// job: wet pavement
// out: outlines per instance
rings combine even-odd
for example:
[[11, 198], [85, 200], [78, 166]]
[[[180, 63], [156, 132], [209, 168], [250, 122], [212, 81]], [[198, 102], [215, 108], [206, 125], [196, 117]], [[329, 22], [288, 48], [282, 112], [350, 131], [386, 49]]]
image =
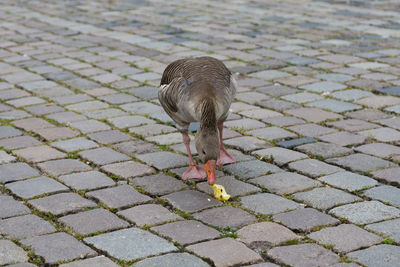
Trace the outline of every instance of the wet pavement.
[[[31, 266], [35, 265], [88, 266], [351, 266], [400, 266], [400, 54], [400, 4], [396, 1], [191, 1], [112, 0], [106, 1], [18, 1], [4, 0], [0, 9], [0, 265]], [[189, 164], [180, 134], [157, 101], [157, 90], [163, 70], [173, 60], [204, 55], [213, 56], [223, 61], [237, 77], [239, 89], [224, 131], [225, 145], [238, 162], [218, 168], [217, 183], [224, 185], [233, 198], [225, 203], [215, 200], [206, 182], [184, 182], [179, 178]], [[193, 124], [191, 128], [194, 132], [199, 125]]]

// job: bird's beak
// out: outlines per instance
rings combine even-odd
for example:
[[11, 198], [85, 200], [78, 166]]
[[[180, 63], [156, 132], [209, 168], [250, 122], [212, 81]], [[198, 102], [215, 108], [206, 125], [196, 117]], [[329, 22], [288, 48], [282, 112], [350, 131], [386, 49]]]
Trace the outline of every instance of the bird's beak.
[[212, 185], [215, 183], [216, 175], [216, 161], [214, 160], [208, 160], [206, 164], [205, 165], [204, 164], [207, 175], [207, 179], [209, 184]]

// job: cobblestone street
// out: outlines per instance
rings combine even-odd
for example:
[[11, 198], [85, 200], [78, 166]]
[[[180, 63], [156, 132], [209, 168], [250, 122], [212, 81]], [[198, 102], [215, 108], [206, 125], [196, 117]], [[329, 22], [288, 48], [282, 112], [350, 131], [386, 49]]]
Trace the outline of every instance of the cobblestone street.
[[[22, 267], [47, 265], [69, 267], [93, 266], [194, 267], [206, 266], [381, 267], [400, 267], [400, 88], [400, 2], [396, 0], [294, 0], [276, 1], [224, 0], [220, 1], [168, 0], [65, 0], [1, 0], [0, 5], [0, 266], [10, 265]], [[225, 145], [238, 162], [217, 168], [217, 184], [224, 185], [231, 198], [227, 203], [216, 200], [206, 181], [182, 181], [180, 177], [189, 163], [182, 137], [160, 105], [157, 93], [163, 71], [175, 59], [211, 55], [223, 61], [236, 77], [239, 88], [224, 130]], [[189, 129], [195, 133], [199, 124], [193, 123]]]

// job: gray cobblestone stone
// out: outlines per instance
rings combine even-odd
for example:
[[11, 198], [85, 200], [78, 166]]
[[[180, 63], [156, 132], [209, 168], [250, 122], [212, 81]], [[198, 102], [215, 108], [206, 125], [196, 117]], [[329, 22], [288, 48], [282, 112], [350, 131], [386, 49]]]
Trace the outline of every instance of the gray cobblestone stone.
[[43, 198], [30, 200], [29, 203], [30, 204], [40, 211], [45, 212], [51, 213], [55, 215], [61, 215], [73, 211], [78, 211], [83, 209], [87, 207], [94, 207], [97, 205], [92, 201], [85, 199], [79, 195], [74, 193], [61, 193], [56, 195], [48, 196]]
[[68, 215], [60, 218], [60, 222], [70, 227], [77, 233], [81, 235], [86, 235], [100, 231], [108, 231], [129, 226], [130, 224], [120, 219], [114, 214], [104, 209], [94, 209], [89, 211], [85, 211], [77, 214]]
[[344, 224], [334, 227], [326, 228], [308, 235], [312, 239], [316, 241], [321, 244], [330, 244], [334, 245], [333, 250], [340, 252], [347, 252], [359, 249], [364, 247], [368, 247], [380, 243], [382, 240], [382, 238], [378, 236], [368, 232], [354, 225], [348, 224]]
[[80, 161], [72, 159], [60, 159], [62, 160], [57, 160], [42, 162], [44, 163], [39, 163], [38, 166], [42, 171], [52, 176], [58, 177], [57, 176], [74, 172], [87, 171], [91, 170], [91, 167], [87, 165]]
[[253, 183], [265, 188], [274, 193], [283, 194], [289, 194], [311, 188], [316, 187], [322, 185], [317, 181], [313, 180], [305, 176], [296, 173], [284, 172], [273, 174], [256, 178], [249, 180], [250, 183]]
[[6, 182], [20, 180], [26, 178], [37, 176], [39, 175], [39, 172], [25, 163], [17, 162], [19, 163], [14, 163], [4, 164], [0, 165], [0, 182], [4, 183]]
[[275, 246], [290, 240], [296, 240], [301, 238], [285, 227], [276, 223], [270, 222], [260, 222], [246, 226], [237, 231], [238, 236], [238, 240], [244, 243], [248, 246], [252, 248], [260, 248], [268, 246]]
[[186, 266], [199, 267], [205, 267], [209, 266], [209, 265], [200, 259], [190, 254], [186, 253], [173, 253], [165, 255], [150, 258], [143, 260], [132, 265], [132, 266], [137, 267], [156, 267], [161, 265], [182, 267]]
[[34, 215], [31, 214], [27, 215], [14, 217], [0, 221], [0, 232], [10, 238], [16, 239], [20, 239], [32, 237], [40, 235], [52, 233], [56, 231], [55, 227], [50, 223]]
[[21, 215], [31, 213], [31, 212], [28, 207], [13, 199], [13, 197], [0, 195], [0, 201], [1, 199], [0, 206], [0, 218], [6, 218], [18, 215]]
[[222, 239], [204, 242], [186, 247], [190, 251], [201, 257], [205, 257], [210, 259], [214, 262], [215, 266], [221, 266], [240, 265], [248, 263], [257, 263], [263, 260], [262, 259], [261, 256], [256, 253], [248, 248], [243, 244], [231, 238]]
[[86, 196], [96, 199], [103, 203], [107, 206], [113, 209], [120, 208], [128, 207], [136, 204], [140, 204], [145, 203], [151, 201], [151, 198], [145, 195], [138, 192], [132, 187], [128, 185], [120, 185], [120, 186], [109, 188], [93, 191], [86, 194]]
[[379, 266], [386, 267], [399, 265], [400, 262], [398, 256], [397, 256], [400, 250], [398, 246], [395, 246], [383, 244], [383, 245], [374, 246], [363, 250], [353, 252], [348, 254], [351, 259], [355, 259], [364, 265], [370, 267], [375, 266]]
[[[268, 251], [268, 255], [275, 260], [281, 263], [285, 264], [289, 264], [295, 266], [328, 266], [333, 264], [339, 262], [339, 256], [328, 250], [315, 244], [299, 244], [301, 245], [286, 246], [280, 247], [276, 247]], [[309, 257], [310, 253], [314, 257]]]
[[35, 254], [42, 256], [48, 263], [56, 263], [60, 261], [64, 261], [76, 259], [80, 258], [81, 255], [88, 256], [94, 256], [98, 254], [87, 246], [77, 240], [71, 236], [65, 233], [61, 232], [62, 233], [55, 233], [31, 238], [20, 241], [23, 244], [31, 247]]
[[315, 208], [325, 210], [333, 207], [340, 204], [344, 204], [362, 200], [360, 198], [350, 194], [343, 191], [332, 188], [317, 188], [306, 192], [302, 192], [294, 194], [294, 198], [297, 200], [302, 201]]
[[243, 207], [257, 213], [268, 215], [276, 214], [284, 211], [293, 209], [297, 209], [301, 207], [301, 205], [295, 202], [279, 196], [273, 194], [267, 193], [260, 194], [242, 197], [241, 196], [240, 201]]
[[20, 262], [27, 261], [28, 259], [27, 253], [21, 248], [16, 245], [12, 242], [8, 240], [0, 240], [0, 264], [8, 264]]
[[115, 162], [126, 161], [130, 159], [130, 157], [126, 156], [126, 155], [113, 150], [107, 147], [100, 147], [102, 148], [98, 148], [90, 150], [83, 151], [78, 153], [81, 157], [95, 164], [99, 165], [103, 165], [113, 163]]
[[44, 194], [59, 192], [68, 191], [68, 188], [55, 180], [44, 176], [39, 177], [7, 184], [6, 187], [10, 190], [16, 195], [22, 198], [30, 198]]
[[346, 172], [339, 172], [325, 176], [319, 178], [319, 180], [324, 182], [332, 186], [333, 186], [350, 191], [355, 191], [365, 189], [371, 187], [372, 187], [378, 184], [377, 181], [369, 177], [350, 172], [344, 171]]
[[118, 259], [127, 261], [168, 252], [176, 251], [177, 249], [173, 244], [155, 235], [143, 230], [136, 228], [129, 228], [92, 237], [85, 238], [84, 241], [92, 245], [98, 249], [105, 251], [112, 256]]
[[281, 213], [273, 216], [274, 221], [279, 222], [291, 229], [305, 231], [310, 231], [315, 227], [327, 225], [332, 225], [339, 224], [340, 221], [326, 214], [311, 208], [305, 208], [303, 209], [299, 209], [285, 213]]
[[182, 218], [180, 216], [173, 213], [168, 210], [160, 205], [152, 204], [145, 204], [134, 207], [118, 212], [118, 216], [119, 215], [134, 223], [139, 226], [150, 226], [155, 225], [162, 224], [169, 221], [181, 220]]
[[364, 224], [376, 222], [383, 220], [390, 219], [397, 217], [400, 217], [400, 211], [394, 207], [388, 206], [377, 201], [366, 201], [361, 203], [350, 204], [338, 207], [331, 210], [330, 213], [338, 217], [341, 217], [346, 219], [353, 223], [360, 224]]

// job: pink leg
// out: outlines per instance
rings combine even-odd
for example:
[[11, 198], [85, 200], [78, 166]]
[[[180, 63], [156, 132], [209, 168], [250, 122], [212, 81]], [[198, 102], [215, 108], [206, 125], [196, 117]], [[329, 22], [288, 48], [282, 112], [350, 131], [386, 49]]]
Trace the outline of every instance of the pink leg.
[[223, 138], [223, 122], [219, 122], [218, 125], [220, 141], [220, 146], [219, 157], [217, 161], [217, 165], [222, 165], [236, 162], [235, 158], [227, 152], [225, 148], [224, 149]]
[[182, 178], [183, 180], [190, 179], [199, 179], [201, 180], [206, 178], [207, 176], [205, 171], [202, 167], [198, 166], [197, 166], [192, 157], [191, 151], [190, 148], [190, 139], [187, 133], [182, 133], [184, 143], [186, 147], [190, 163], [190, 165], [188, 169], [182, 174]]

